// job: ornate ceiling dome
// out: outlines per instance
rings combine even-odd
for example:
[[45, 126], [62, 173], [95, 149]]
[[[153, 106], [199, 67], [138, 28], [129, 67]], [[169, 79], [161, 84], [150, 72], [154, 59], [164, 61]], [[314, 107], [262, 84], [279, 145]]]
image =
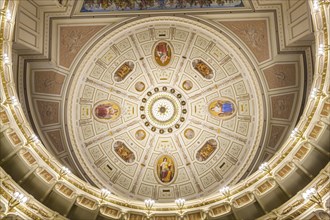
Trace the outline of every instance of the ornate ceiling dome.
[[0, 3], [2, 51], [0, 62], [0, 131], [0, 218], [39, 219], [125, 219], [137, 220], [150, 219], [160, 220], [189, 219], [326, 219], [329, 200], [329, 119], [330, 115], [328, 11], [330, 6], [324, 1], [269, 1], [265, 0], [201, 1], [148, 1], [67, 0], [49, 1], [38, 0], [19, 1], [5, 0]]
[[173, 201], [176, 197], [195, 198], [214, 192], [221, 186], [237, 183], [257, 156], [257, 151], [263, 131], [263, 120], [262, 87], [254, 73], [252, 63], [229, 36], [199, 22], [182, 18], [168, 17], [157, 17], [138, 20], [104, 32], [103, 37], [90, 47], [87, 55], [81, 58], [74, 71], [75, 75], [69, 87], [67, 121], [73, 152], [85, 173], [97, 186], [110, 188], [120, 195], [141, 199], [152, 197], [160, 201]]

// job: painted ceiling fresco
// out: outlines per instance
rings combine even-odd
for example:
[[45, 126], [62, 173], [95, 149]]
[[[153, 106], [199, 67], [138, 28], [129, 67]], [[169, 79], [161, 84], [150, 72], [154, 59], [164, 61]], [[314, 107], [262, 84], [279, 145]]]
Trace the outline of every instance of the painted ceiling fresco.
[[80, 11], [83, 12], [100, 12], [123, 11], [130, 11], [153, 10], [165, 10], [182, 9], [219, 8], [244, 7], [243, 0], [85, 0]]

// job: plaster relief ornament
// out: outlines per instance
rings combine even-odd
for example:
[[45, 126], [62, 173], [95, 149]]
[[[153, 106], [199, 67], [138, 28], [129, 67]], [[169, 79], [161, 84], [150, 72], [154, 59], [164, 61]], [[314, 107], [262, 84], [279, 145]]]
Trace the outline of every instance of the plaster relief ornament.
[[130, 72], [131, 73], [134, 68], [134, 63], [130, 61], [123, 63], [116, 71], [114, 75], [114, 78], [116, 82], [120, 82], [124, 80], [127, 76]]
[[135, 159], [135, 155], [134, 154], [124, 143], [120, 141], [116, 141], [114, 144], [114, 149], [117, 155], [123, 160], [128, 163], [132, 163]]
[[213, 116], [222, 119], [227, 119], [234, 115], [236, 113], [236, 109], [235, 105], [232, 101], [224, 99], [220, 99], [222, 100], [217, 100], [213, 101], [209, 104], [208, 109], [209, 113]]
[[112, 101], [101, 101], [95, 106], [94, 111], [94, 115], [97, 119], [106, 120], [114, 120], [118, 118], [120, 116], [121, 112], [120, 108], [118, 104]]
[[212, 79], [214, 75], [213, 70], [203, 61], [199, 59], [192, 61], [193, 68], [197, 71], [197, 72], [201, 74], [201, 76], [205, 78], [206, 79]]
[[217, 147], [217, 143], [215, 139], [211, 139], [207, 141], [197, 153], [196, 155], [196, 159], [201, 162], [204, 161], [206, 161], [213, 153], [216, 149]]
[[144, 98], [142, 98], [139, 110], [140, 110], [140, 117], [144, 123], [145, 127], [149, 130], [150, 129], [153, 133], [156, 132], [160, 134], [167, 134], [178, 131], [185, 122], [187, 113], [185, 97], [178, 91], [172, 88], [167, 86], [157, 87], [149, 90]]
[[175, 170], [175, 165], [173, 160], [172, 157], [171, 157], [167, 155], [164, 155], [160, 157], [157, 162], [157, 175], [159, 179], [162, 183], [170, 183], [173, 179], [176, 171]]
[[170, 63], [172, 56], [172, 51], [170, 45], [166, 42], [160, 42], [155, 46], [154, 51], [154, 58], [157, 64], [163, 67], [168, 65]]

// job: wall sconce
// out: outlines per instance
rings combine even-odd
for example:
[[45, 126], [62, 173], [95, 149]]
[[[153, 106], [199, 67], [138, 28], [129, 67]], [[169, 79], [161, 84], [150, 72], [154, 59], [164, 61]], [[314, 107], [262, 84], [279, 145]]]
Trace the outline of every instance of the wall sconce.
[[15, 106], [17, 106], [19, 103], [17, 97], [13, 96], [12, 95], [9, 99], [9, 103]]
[[10, 60], [7, 54], [5, 53], [3, 56], [3, 60], [5, 64], [9, 64]]
[[6, 20], [9, 21], [11, 20], [12, 16], [11, 11], [7, 9], [6, 12]]
[[302, 132], [297, 128], [295, 128], [291, 133], [290, 137], [291, 139], [295, 139], [296, 138], [305, 140], [305, 139]]
[[9, 206], [8, 212], [11, 212], [17, 205], [26, 203], [28, 199], [25, 195], [16, 191], [13, 195], [8, 202], [8, 208]]
[[315, 12], [319, 11], [319, 5], [317, 0], [314, 0], [313, 3], [313, 9]]
[[66, 175], [71, 173], [71, 172], [68, 168], [63, 166], [60, 171], [59, 175], [59, 179], [57, 180], [59, 180]]
[[304, 200], [308, 200], [318, 205], [322, 208], [323, 208], [322, 199], [320, 195], [315, 188], [309, 188], [311, 189], [307, 189], [302, 195], [304, 199]]
[[183, 212], [183, 208], [185, 204], [185, 199], [179, 198], [180, 199], [176, 199], [175, 202], [179, 209], [179, 213], [182, 218]]
[[318, 97], [325, 97], [326, 95], [327, 94], [323, 93], [323, 91], [319, 89], [315, 88], [313, 88], [310, 95], [311, 98], [314, 99]]
[[230, 198], [229, 200], [230, 194], [230, 188], [227, 186], [224, 187], [219, 190], [220, 194], [221, 194], [225, 197], [226, 197], [229, 202]]
[[104, 188], [102, 189], [101, 190], [101, 199], [100, 203], [101, 203], [112, 193], [110, 191]]
[[34, 134], [32, 134], [28, 139], [28, 143], [36, 143], [40, 142], [39, 138]]
[[271, 170], [269, 164], [266, 162], [262, 163], [259, 167], [259, 171], [266, 172], [267, 174], [272, 175], [271, 172]]
[[318, 50], [318, 54], [320, 55], [324, 55], [325, 51], [329, 51], [328, 45], [320, 44]]
[[147, 218], [149, 219], [151, 215], [151, 209], [155, 203], [155, 201], [151, 199], [148, 199], [144, 201], [146, 209], [147, 209]]

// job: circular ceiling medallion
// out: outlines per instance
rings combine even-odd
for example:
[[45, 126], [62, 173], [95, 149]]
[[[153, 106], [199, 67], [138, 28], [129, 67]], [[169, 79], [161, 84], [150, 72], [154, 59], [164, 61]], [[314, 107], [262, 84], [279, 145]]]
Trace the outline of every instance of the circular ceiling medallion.
[[184, 90], [188, 90], [187, 91], [192, 89], [193, 85], [193, 83], [189, 80], [187, 80], [183, 82], [182, 87]]
[[140, 129], [136, 131], [135, 134], [135, 138], [138, 140], [144, 140], [146, 136], [146, 132], [144, 130]]
[[194, 130], [193, 130], [190, 128], [189, 128], [185, 130], [184, 133], [185, 138], [190, 139], [194, 138], [195, 134]]
[[153, 132], [157, 131], [161, 134], [166, 133], [170, 133], [180, 128], [185, 121], [185, 117], [187, 113], [187, 109], [185, 108], [186, 102], [181, 94], [174, 89], [170, 87], [165, 86], [163, 87], [157, 87], [152, 90], [150, 90], [147, 94], [142, 100], [140, 107], [140, 117], [145, 121], [144, 125]]
[[145, 89], [145, 84], [144, 83], [139, 81], [139, 82], [136, 83], [135, 86], [136, 91], [141, 92]]

